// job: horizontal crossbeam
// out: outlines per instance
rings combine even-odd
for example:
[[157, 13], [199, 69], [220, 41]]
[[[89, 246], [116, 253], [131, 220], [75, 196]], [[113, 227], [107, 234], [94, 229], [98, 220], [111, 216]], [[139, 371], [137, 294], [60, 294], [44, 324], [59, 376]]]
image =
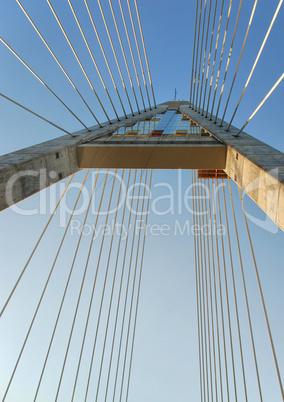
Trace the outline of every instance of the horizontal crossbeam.
[[227, 158], [225, 171], [230, 178], [235, 181], [238, 185], [283, 231], [284, 229], [284, 154], [249, 135], [242, 131], [236, 138], [236, 136], [239, 131], [236, 127], [231, 126], [229, 131], [227, 131], [228, 124], [224, 123], [220, 128], [221, 119], [216, 119], [216, 124], [213, 117], [211, 121], [201, 114], [194, 111], [186, 105], [180, 105], [180, 111], [186, 115], [211, 134], [215, 138], [227, 147]]
[[166, 105], [161, 105], [154, 109], [128, 116], [124, 119], [111, 121], [111, 124], [105, 123], [102, 127], [96, 126], [89, 128], [90, 132], [84, 130], [74, 133], [74, 137], [65, 136], [30, 147], [15, 152], [0, 156], [0, 211], [5, 209], [19, 202], [61, 180], [66, 178], [80, 169], [77, 160], [77, 146], [95, 139], [112, 133], [122, 127], [132, 126], [139, 121], [152, 118], [155, 114], [164, 112], [168, 109]]
[[192, 141], [187, 141], [184, 145], [167, 142], [146, 144], [140, 144], [137, 141], [136, 145], [124, 144], [90, 144], [82, 145], [77, 148], [78, 162], [80, 168], [118, 168], [133, 169], [137, 168], [158, 169], [198, 169], [202, 168], [209, 169], [225, 169], [226, 165], [226, 156], [227, 150], [225, 146], [209, 140], [205, 137], [204, 141], [198, 141], [199, 143]]
[[[119, 121], [115, 120], [110, 124], [105, 123], [102, 127], [95, 126], [90, 128], [91, 132], [84, 130], [76, 133], [74, 138], [66, 136], [0, 157], [0, 211], [67, 177], [82, 168], [119, 168], [188, 169], [221, 169], [245, 191], [280, 228], [284, 229], [284, 154], [249, 135], [243, 132], [236, 137], [239, 130], [232, 126], [227, 132], [227, 125], [220, 126], [221, 121], [215, 117], [210, 120], [203, 115], [191, 109], [188, 102], [170, 102], [160, 105], [155, 109], [135, 114]], [[169, 109], [177, 109], [208, 133], [210, 137], [174, 138], [151, 137], [131, 139], [127, 138], [108, 141], [110, 135], [122, 127], [130, 127], [140, 121], [150, 119], [157, 114], [162, 113]]]

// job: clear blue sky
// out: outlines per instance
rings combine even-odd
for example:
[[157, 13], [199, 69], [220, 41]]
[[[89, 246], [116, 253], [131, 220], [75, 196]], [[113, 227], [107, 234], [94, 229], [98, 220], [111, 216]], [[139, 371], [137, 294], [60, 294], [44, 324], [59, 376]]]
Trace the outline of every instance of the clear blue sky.
[[[199, 392], [193, 236], [178, 236], [174, 237], [149, 236], [147, 240], [142, 287], [129, 402], [199, 401]], [[139, 0], [139, 5], [157, 103], [172, 100], [176, 87], [178, 99], [189, 99], [195, 12], [195, 1], [180, 0], [173, 2], [169, 0], [159, 1]], [[59, 94], [88, 126], [96, 124], [38, 37], [15, 1], [7, 1], [0, 4], [0, 34], [48, 84]], [[1, 328], [1, 343], [6, 345], [0, 356], [2, 381], [6, 384], [14, 363], [35, 304], [34, 300], [39, 296], [44, 277], [47, 273], [62, 231], [57, 229], [58, 220], [51, 228], [25, 279], [24, 285], [15, 298]], [[283, 234], [270, 221], [268, 225], [270, 232], [250, 224], [281, 371], [284, 371], [283, 326]], [[54, 320], [68, 266], [77, 239], [70, 237], [64, 252], [31, 341], [28, 345], [23, 364], [7, 401], [16, 402], [30, 401], [37, 379], [33, 375], [41, 365], [50, 335], [49, 319]], [[80, 126], [0, 42], [0, 87], [2, 92], [70, 131], [80, 130]], [[26, 261], [48, 216], [21, 217], [10, 211], [1, 213], [1, 302], [5, 298]], [[282, 8], [234, 122], [235, 126], [241, 126], [283, 72], [283, 59], [282, 42], [284, 25]], [[1, 137], [0, 155], [60, 136], [60, 132], [0, 98]], [[101, 121], [105, 119], [45, 1], [22, 0], [24, 5], [92, 107]], [[261, 376], [265, 381], [264, 401], [280, 401], [262, 316], [246, 238], [244, 230], [242, 240], [245, 253], [252, 308], [261, 363]], [[240, 68], [239, 75], [228, 111], [227, 116], [231, 116], [278, 2], [260, 0]], [[248, 126], [246, 131], [280, 150], [284, 150], [282, 109], [283, 101], [283, 83]], [[69, 8], [67, 1], [53, 2], [97, 90], [107, 106], [107, 111], [114, 117]], [[51, 385], [58, 373], [58, 361], [62, 359], [65, 329], [70, 326], [70, 315], [75, 302], [71, 293], [68, 297], [68, 306], [48, 369], [47, 379], [43, 384], [39, 401], [51, 401], [54, 395]], [[234, 71], [253, 2], [244, 1], [235, 47], [228, 76], [228, 83]], [[83, 4], [81, 0], [74, 3], [80, 19], [84, 20], [86, 32], [101, 66], [103, 61]], [[183, 222], [193, 217], [184, 209], [179, 215], [176, 207], [174, 213], [161, 216], [150, 214], [149, 223], [174, 225], [175, 220]], [[153, 176], [153, 185], [165, 182], [173, 186], [176, 198], [178, 173], [156, 171]], [[90, 2], [103, 40], [108, 42], [96, 2]], [[227, 56], [237, 10], [239, 4], [235, 0], [225, 51]], [[251, 214], [259, 219], [265, 220], [263, 213], [246, 197], [245, 204]], [[253, 371], [248, 330], [243, 335], [248, 358], [248, 373]], [[37, 208], [40, 196], [36, 196], [22, 203], [23, 208]], [[153, 198], [167, 194], [167, 187], [153, 187]], [[190, 172], [182, 172], [183, 190], [190, 184]], [[256, 400], [255, 379], [248, 376], [251, 386], [251, 401]], [[72, 285], [76, 292], [81, 270], [78, 270]], [[63, 389], [68, 389], [68, 381], [73, 375], [71, 370], [63, 384]], [[102, 70], [107, 83], [111, 86], [105, 66]], [[87, 245], [82, 249], [79, 261], [83, 261]], [[110, 11], [107, 2], [102, 2], [107, 15]], [[241, 222], [241, 212], [238, 204], [238, 221]], [[225, 17], [229, 2], [225, 1]], [[75, 336], [81, 338], [80, 327]], [[161, 207], [168, 208], [165, 200]], [[116, 69], [114, 76], [120, 81]], [[84, 176], [80, 172], [78, 182]], [[117, 1], [113, 1], [117, 11]]]

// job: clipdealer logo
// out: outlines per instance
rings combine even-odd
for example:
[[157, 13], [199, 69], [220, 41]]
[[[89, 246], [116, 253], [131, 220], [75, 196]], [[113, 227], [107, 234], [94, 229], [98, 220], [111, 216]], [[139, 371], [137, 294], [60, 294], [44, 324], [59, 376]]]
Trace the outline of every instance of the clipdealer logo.
[[[7, 204], [14, 213], [25, 216], [38, 215], [50, 215], [56, 207], [60, 194], [65, 193], [55, 213], [59, 214], [60, 226], [66, 227], [68, 218], [73, 212], [73, 229], [74, 233], [79, 230], [79, 224], [76, 218], [86, 213], [91, 197], [91, 189], [95, 182], [97, 175], [101, 176], [103, 180], [107, 172], [106, 170], [92, 172], [90, 183], [83, 186], [81, 182], [72, 181], [66, 189], [66, 183], [61, 181], [55, 185], [50, 185], [56, 182], [58, 177], [56, 172], [47, 172], [45, 168], [39, 171], [29, 170], [13, 174], [7, 184], [5, 193]], [[158, 217], [177, 215], [182, 218], [178, 220], [168, 228], [168, 224], [164, 222], [152, 224], [152, 229], [147, 231], [155, 236], [157, 231], [163, 237], [170, 231], [173, 235], [180, 233], [190, 233], [198, 231], [193, 223], [187, 220], [187, 216], [198, 216], [206, 213], [193, 210], [192, 203], [193, 199], [209, 200], [210, 189], [202, 182], [185, 186], [184, 179], [185, 175], [182, 170], [177, 170], [177, 176], [174, 185], [164, 181], [155, 183], [151, 190], [146, 184], [145, 198], [150, 197], [150, 213]], [[277, 210], [279, 196], [278, 169], [274, 169], [264, 176], [266, 180], [257, 179], [247, 184], [244, 189], [243, 199], [265, 186], [266, 196], [270, 203], [270, 208]], [[107, 171], [110, 179], [116, 180], [121, 187], [121, 197], [119, 203], [107, 211], [103, 207], [100, 211], [100, 216], [111, 215], [122, 208], [125, 202], [128, 210], [135, 215], [140, 212], [136, 211], [132, 200], [137, 200], [136, 190], [140, 184], [135, 183], [127, 189], [125, 182], [119, 174], [115, 174], [111, 171]], [[29, 203], [15, 205], [13, 197], [15, 190], [21, 180], [31, 180], [35, 182], [39, 191], [39, 201], [35, 207], [31, 208]], [[279, 229], [265, 213], [263, 219], [259, 218], [260, 214], [255, 215], [246, 211], [247, 218], [254, 224], [264, 230], [273, 234], [277, 233]], [[82, 189], [78, 206], [74, 212], [70, 206], [75, 193], [79, 192], [82, 186]], [[98, 212], [98, 202], [96, 192], [91, 204], [91, 214], [95, 216]], [[212, 191], [215, 202], [220, 187], [228, 185], [214, 182]], [[196, 197], [197, 192], [195, 186], [202, 187], [203, 195]], [[145, 184], [141, 184], [141, 194], [144, 193]], [[217, 232], [223, 232], [223, 228], [218, 227]], [[143, 200], [143, 195], [139, 195], [139, 199]], [[185, 230], [183, 222], [184, 218], [186, 222]], [[87, 225], [84, 233], [89, 230]], [[186, 185], [189, 180], [187, 175]], [[159, 230], [155, 225], [159, 224]], [[148, 213], [144, 212], [144, 216]]]

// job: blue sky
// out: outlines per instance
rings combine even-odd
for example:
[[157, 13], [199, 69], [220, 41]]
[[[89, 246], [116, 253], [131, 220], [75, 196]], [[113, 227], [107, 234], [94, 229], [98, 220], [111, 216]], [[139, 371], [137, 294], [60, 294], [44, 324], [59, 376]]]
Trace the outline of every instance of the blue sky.
[[[179, 99], [189, 99], [195, 12], [195, 2], [187, 1], [176, 1], [174, 7], [171, 1], [164, 1], [162, 8], [160, 2], [151, 2], [145, 1], [140, 9], [141, 16], [156, 96], [158, 103], [172, 99], [176, 87]], [[24, 59], [68, 104], [89, 126], [94, 124], [93, 119], [51, 56], [15, 1], [3, 3], [1, 15], [1, 35]], [[15, 58], [1, 43], [1, 84], [2, 92], [71, 131], [81, 128], [79, 124], [58, 102]], [[283, 58], [279, 42], [283, 34], [283, 9], [280, 12], [235, 120], [236, 126], [241, 126], [280, 76], [282, 72]], [[50, 45], [96, 113], [101, 122], [106, 120], [98, 105], [46, 2], [25, 1], [23, 4]], [[278, 3], [277, 1], [266, 2], [260, 1], [258, 5], [241, 64], [233, 96], [227, 115], [231, 117], [252, 65]], [[17, 137], [18, 148], [60, 135], [61, 133], [32, 116], [1, 99], [1, 116], [3, 133], [9, 130], [13, 121], [13, 135]], [[280, 86], [247, 128], [250, 133], [281, 149], [284, 141], [278, 135], [278, 124], [282, 123], [279, 109], [283, 90]], [[54, 6], [89, 74], [109, 113], [111, 109], [103, 92], [96, 72], [67, 2], [59, 1]], [[111, 95], [115, 95], [105, 68], [101, 53], [85, 8], [73, 4], [83, 24], [94, 53], [103, 67], [102, 71]], [[253, 3], [244, 2], [227, 82], [229, 82], [235, 69]], [[98, 6], [94, 1], [91, 6], [99, 31], [110, 61], [114, 62]], [[233, 9], [225, 51], [227, 56], [239, 2], [233, 2]], [[14, 140], [10, 148], [8, 140], [1, 153], [5, 153], [15, 149]], [[222, 28], [225, 26], [228, 5], [226, 1]], [[115, 78], [119, 85], [119, 78], [117, 70], [113, 68]], [[114, 34], [115, 47], [119, 50], [119, 44]], [[126, 76], [120, 52], [118, 56]], [[109, 16], [109, 7], [104, 7], [105, 13]], [[27, 121], [25, 125], [19, 125], [23, 118]], [[13, 117], [15, 113], [20, 117], [14, 121]], [[117, 12], [118, 5], [114, 1], [114, 6]], [[125, 41], [125, 35], [122, 28], [122, 37]], [[115, 29], [110, 25], [111, 33]], [[225, 59], [223, 63], [223, 71], [225, 67]], [[123, 112], [118, 108], [119, 115]], [[25, 96], [29, 92], [29, 99]], [[123, 96], [120, 84], [119, 88]]]
[[[147, 242], [129, 402], [148, 402], [197, 401], [199, 397], [193, 237], [179, 235], [174, 237], [149, 236]], [[172, 100], [176, 87], [178, 99], [189, 99], [195, 12], [195, 1], [177, 0], [151, 1], [138, 1], [157, 103]], [[88, 126], [96, 123], [47, 51], [15, 1], [5, 1], [0, 4], [0, 34], [48, 84], [59, 94]], [[4, 322], [2, 335], [7, 346], [1, 350], [1, 375], [5, 382], [11, 371], [39, 293], [39, 286], [47, 272], [62, 231], [57, 229], [58, 219], [53, 224], [27, 275], [24, 284], [13, 302]], [[281, 371], [284, 366], [283, 329], [283, 234], [271, 222], [267, 225], [272, 233], [250, 224]], [[80, 130], [80, 126], [0, 42], [1, 71], [0, 78], [0, 91], [70, 131]], [[44, 215], [20, 216], [11, 211], [1, 213], [1, 294], [5, 297], [21, 270], [48, 218]], [[67, 271], [62, 268], [57, 271], [40, 319], [24, 356], [25, 361], [12, 389], [9, 401], [30, 401], [36, 380], [33, 374], [40, 365], [50, 334], [49, 318], [54, 319], [60, 292]], [[282, 8], [234, 121], [235, 126], [241, 126], [283, 72], [283, 59], [282, 42], [284, 25]], [[4, 154], [60, 136], [59, 131], [0, 98], [1, 135], [0, 153]], [[106, 120], [53, 17], [46, 2], [23, 0], [23, 4], [94, 110], [100, 121]], [[242, 222], [242, 239], [245, 256], [257, 342], [261, 363], [261, 376], [265, 380], [264, 400], [280, 401], [261, 311], [244, 226]], [[260, 0], [249, 36], [227, 116], [231, 117], [248, 75], [278, 2]], [[247, 127], [246, 131], [282, 151], [284, 147], [282, 117], [283, 83], [275, 92]], [[66, 1], [61, 0], [53, 3], [109, 113], [114, 117]], [[39, 401], [52, 400], [54, 391], [50, 385], [56, 376], [64, 342], [64, 327], [69, 326], [74, 300], [70, 293], [65, 317], [48, 369], [47, 379], [43, 385]], [[234, 72], [253, 3], [253, 0], [244, 2], [228, 78], [228, 83]], [[153, 198], [167, 194], [166, 187], [155, 187], [159, 182], [171, 184], [177, 197], [178, 172], [156, 172], [153, 176]], [[103, 59], [81, 0], [74, 4], [101, 66]], [[150, 224], [173, 224], [177, 220], [183, 222], [192, 218], [185, 209], [180, 216], [176, 208], [174, 213], [163, 216], [149, 215]], [[257, 400], [249, 342], [248, 327], [244, 328], [244, 336], [247, 355], [251, 400]], [[100, 34], [113, 64], [111, 52], [96, 2], [90, 2]], [[70, 236], [58, 267], [69, 267], [76, 239]], [[234, 1], [225, 54], [227, 56], [239, 2]], [[250, 213], [259, 219], [265, 220], [264, 214], [246, 197], [245, 204]], [[38, 195], [20, 204], [24, 208], [37, 208], [39, 201]], [[189, 172], [182, 172], [184, 192], [191, 180]], [[110, 90], [111, 96], [115, 96], [105, 66], [102, 71]], [[72, 285], [75, 292], [81, 273], [79, 268]], [[68, 379], [73, 378], [71, 370], [62, 386], [68, 393]], [[79, 261], [83, 261], [87, 245], [83, 246]], [[108, 2], [103, 2], [104, 11], [109, 15]], [[238, 221], [241, 222], [241, 210], [238, 202]], [[229, 2], [225, 1], [225, 17]], [[120, 80], [114, 67], [115, 79]], [[81, 337], [80, 327], [75, 336]], [[76, 180], [83, 180], [81, 172]], [[120, 46], [115, 38], [116, 49]], [[72, 192], [70, 204], [75, 197]], [[118, 10], [117, 1], [113, 6]], [[119, 115], [121, 110], [117, 102]]]

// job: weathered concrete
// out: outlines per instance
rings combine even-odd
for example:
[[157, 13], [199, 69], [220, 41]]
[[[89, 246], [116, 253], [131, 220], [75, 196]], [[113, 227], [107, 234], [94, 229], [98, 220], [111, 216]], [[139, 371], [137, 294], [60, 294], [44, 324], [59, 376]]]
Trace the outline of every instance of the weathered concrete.
[[226, 131], [226, 123], [221, 127], [219, 118], [216, 124], [190, 108], [186, 105], [181, 105], [180, 110], [206, 130], [222, 143], [227, 146], [227, 158], [225, 171], [231, 179], [235, 181], [259, 206], [283, 231], [284, 229], [284, 154], [249, 135], [243, 132], [237, 137], [236, 136], [239, 130], [235, 127], [231, 127], [230, 131]]
[[98, 138], [116, 131], [121, 127], [130, 126], [137, 122], [151, 117], [158, 113], [161, 113], [167, 109], [167, 105], [162, 105], [154, 109], [132, 115], [118, 121], [113, 119], [112, 124], [105, 123], [102, 127], [95, 126], [90, 128], [91, 132], [84, 130], [74, 133], [75, 137], [65, 136], [30, 147], [25, 149], [1, 156], [0, 159], [0, 211], [16, 203], [61, 180], [78, 171], [77, 154], [76, 150], [77, 146], [93, 139]]
[[73, 138], [69, 137], [65, 141], [56, 140], [45, 143], [19, 151], [5, 155], [0, 158], [0, 210], [4, 209], [28, 197], [58, 181], [76, 172], [78, 168], [76, 150], [76, 145]]
[[[137, 122], [150, 118], [157, 113], [161, 113], [168, 109], [178, 109], [211, 134], [218, 142], [211, 140], [213, 147], [223, 155], [215, 167], [212, 159], [208, 165], [198, 164], [201, 150], [197, 142], [192, 142], [191, 151], [183, 149], [189, 146], [180, 139], [167, 145], [176, 149], [173, 154], [163, 148], [167, 146], [164, 139], [158, 140], [150, 139], [151, 144], [135, 143], [138, 156], [143, 151], [148, 158], [146, 163], [142, 157], [140, 164], [147, 167], [159, 168], [163, 166], [172, 167], [215, 169], [222, 169], [225, 146], [227, 150], [225, 171], [265, 212], [269, 216], [284, 230], [284, 154], [243, 132], [237, 137], [238, 128], [232, 127], [228, 133], [225, 125], [221, 128], [219, 118], [216, 124], [190, 108], [188, 102], [172, 101], [161, 105], [154, 109], [143, 112], [119, 121], [115, 120], [110, 124], [105, 123], [101, 128], [97, 126], [92, 127], [90, 133], [85, 130], [75, 133], [75, 137], [66, 136], [0, 157], [0, 211], [11, 205], [68, 176], [87, 164], [91, 167], [98, 167], [99, 158], [96, 162], [89, 154], [90, 162], [83, 162], [83, 155], [92, 140], [96, 140], [97, 146], [103, 146], [98, 139], [114, 132], [121, 127], [131, 126]], [[107, 150], [115, 153], [120, 159], [119, 166], [124, 167], [137, 165], [138, 161], [126, 164], [120, 149]], [[124, 156], [129, 151], [129, 159], [134, 145], [123, 142]], [[111, 141], [110, 146], [114, 147], [115, 143]], [[159, 162], [155, 165], [156, 157]], [[160, 155], [153, 155], [160, 151]], [[102, 160], [99, 165], [104, 166]], [[177, 158], [182, 155], [181, 160]]]

